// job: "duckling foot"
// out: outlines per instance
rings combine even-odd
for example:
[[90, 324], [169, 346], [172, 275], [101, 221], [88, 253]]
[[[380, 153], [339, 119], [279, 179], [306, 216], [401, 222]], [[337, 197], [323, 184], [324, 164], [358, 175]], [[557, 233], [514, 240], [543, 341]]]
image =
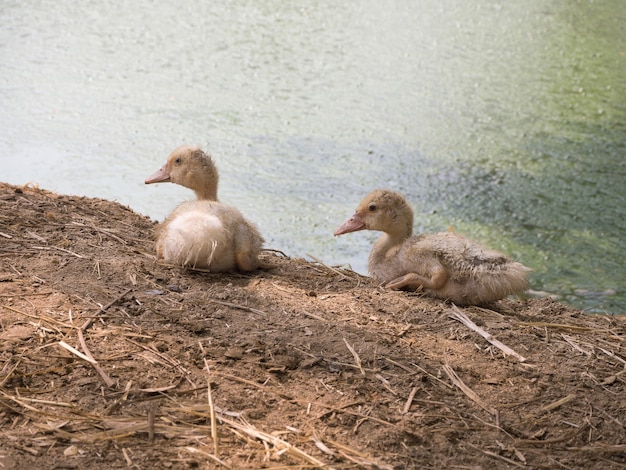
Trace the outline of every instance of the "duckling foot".
[[444, 270], [437, 270], [430, 278], [414, 273], [410, 273], [392, 280], [386, 283], [385, 287], [394, 290], [406, 289], [415, 290], [424, 288], [425, 289], [438, 290], [444, 287], [448, 279], [448, 273]]

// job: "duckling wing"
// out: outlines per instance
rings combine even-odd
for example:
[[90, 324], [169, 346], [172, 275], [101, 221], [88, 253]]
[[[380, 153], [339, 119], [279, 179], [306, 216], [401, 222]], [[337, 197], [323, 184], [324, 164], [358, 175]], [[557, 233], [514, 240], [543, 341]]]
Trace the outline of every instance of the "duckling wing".
[[259, 267], [258, 255], [262, 248], [264, 240], [256, 226], [241, 216], [241, 219], [236, 222], [233, 234], [234, 238], [234, 248], [236, 264], [240, 271], [250, 271]]
[[526, 290], [528, 286], [527, 275], [531, 270], [520, 263], [511, 260], [503, 254], [495, 250], [489, 249], [474, 241], [452, 233], [443, 232], [424, 236], [423, 244], [430, 244], [448, 273], [449, 277], [447, 288], [458, 292], [457, 302], [467, 304], [479, 304], [492, 302], [508, 295]]
[[455, 279], [465, 279], [492, 270], [498, 270], [510, 261], [504, 254], [487, 248], [472, 240], [450, 232], [433, 233], [419, 236], [420, 245], [429, 250], [439, 259], [449, 272], [451, 277]]

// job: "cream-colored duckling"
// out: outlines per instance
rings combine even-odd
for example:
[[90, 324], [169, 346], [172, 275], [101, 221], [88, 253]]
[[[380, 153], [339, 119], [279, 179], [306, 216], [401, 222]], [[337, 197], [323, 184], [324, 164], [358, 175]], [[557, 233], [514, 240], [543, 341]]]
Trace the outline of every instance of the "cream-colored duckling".
[[157, 257], [170, 264], [207, 269], [213, 272], [250, 271], [259, 267], [258, 256], [264, 241], [257, 228], [243, 217], [236, 208], [219, 202], [217, 197], [218, 173], [212, 158], [197, 147], [189, 146], [182, 146], [173, 151], [162, 168], [146, 179], [145, 184], [165, 182], [176, 183], [191, 189], [196, 193], [197, 200], [183, 203], [172, 212], [158, 228], [156, 245]]
[[374, 279], [392, 289], [421, 289], [430, 296], [451, 301], [461, 305], [475, 305], [488, 304], [512, 294], [528, 289], [527, 275], [532, 270], [500, 253], [484, 247], [476, 242], [456, 234], [447, 232], [413, 236], [413, 212], [403, 196], [395, 192], [387, 190], [375, 190], [366, 196], [358, 206], [354, 215], [335, 230], [334, 236], [361, 230], [375, 230], [384, 232], [376, 242], [369, 257], [368, 269]]

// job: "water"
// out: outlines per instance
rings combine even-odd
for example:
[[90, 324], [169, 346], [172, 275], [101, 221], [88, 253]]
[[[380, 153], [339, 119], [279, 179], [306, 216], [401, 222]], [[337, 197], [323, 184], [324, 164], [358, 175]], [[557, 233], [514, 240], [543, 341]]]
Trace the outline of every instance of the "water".
[[510, 2], [475, 0], [365, 2], [200, 1], [169, 2], [140, 0], [124, 6], [112, 1], [5, 1], [0, 8], [0, 180], [15, 184], [36, 183], [45, 189], [116, 200], [158, 220], [191, 193], [173, 185], [144, 186], [143, 180], [163, 163], [170, 150], [183, 143], [198, 144], [213, 154], [221, 171], [220, 199], [236, 205], [261, 227], [269, 246], [293, 256], [314, 256], [329, 264], [348, 264], [363, 273], [374, 234], [361, 232], [333, 239], [332, 230], [351, 214], [363, 195], [377, 186], [401, 190], [415, 206], [417, 231], [435, 231], [450, 228], [504, 251], [535, 269], [531, 286], [591, 312], [626, 313], [625, 241], [626, 69], [626, 7], [622, 0], [569, 0]]

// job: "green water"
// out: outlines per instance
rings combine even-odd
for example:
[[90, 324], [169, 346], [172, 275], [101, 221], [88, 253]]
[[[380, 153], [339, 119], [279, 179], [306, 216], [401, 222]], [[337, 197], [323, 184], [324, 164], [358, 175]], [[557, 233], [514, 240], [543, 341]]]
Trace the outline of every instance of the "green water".
[[348, 264], [363, 273], [374, 234], [359, 233], [333, 239], [332, 230], [350, 215], [363, 195], [377, 186], [401, 190], [414, 205], [417, 231], [455, 230], [504, 251], [534, 269], [531, 288], [593, 312], [626, 313], [625, 224], [626, 198], [626, 4], [621, 0], [531, 0], [520, 2], [473, 0], [365, 2], [200, 1], [166, 2], [142, 0], [121, 7], [116, 1], [4, 2], [0, 8], [0, 162], [0, 180], [18, 184], [34, 182], [49, 190], [115, 199], [159, 220], [190, 193], [173, 186], [144, 187], [143, 179], [161, 165], [171, 149], [183, 143], [199, 144], [214, 154], [221, 171], [220, 195], [258, 223], [269, 245], [295, 257], [310, 254], [330, 264]]

